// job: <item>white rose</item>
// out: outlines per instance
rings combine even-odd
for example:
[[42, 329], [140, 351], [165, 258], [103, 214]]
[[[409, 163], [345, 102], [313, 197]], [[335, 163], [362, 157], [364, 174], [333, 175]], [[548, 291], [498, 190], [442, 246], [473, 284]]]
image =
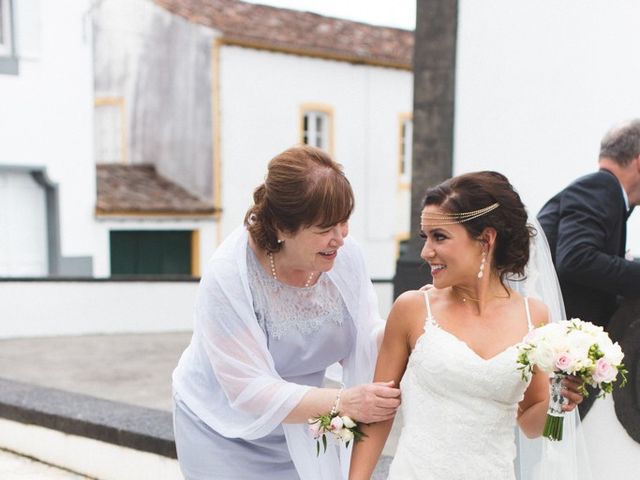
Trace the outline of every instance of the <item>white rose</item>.
[[550, 373], [554, 370], [555, 352], [551, 346], [545, 342], [540, 342], [537, 346], [529, 355], [529, 359], [531, 363], [535, 364], [538, 368], [544, 372]]
[[599, 337], [599, 336], [603, 335], [608, 337], [608, 335], [604, 332], [603, 327], [596, 325], [593, 324], [589, 322], [583, 322], [582, 327], [582, 329], [586, 332]]
[[339, 435], [345, 443], [348, 442], [352, 441], [354, 439], [354, 435], [352, 431], [347, 429], [343, 429], [339, 434]]
[[596, 343], [595, 337], [588, 333], [577, 330], [572, 330], [567, 338], [567, 343], [569, 347], [569, 350], [574, 358], [586, 358], [592, 345]]
[[356, 424], [349, 416], [341, 416], [343, 423], [346, 428], [353, 428], [357, 425]]
[[566, 352], [568, 348], [567, 336], [566, 329], [557, 324], [553, 324], [553, 327], [546, 330], [543, 337], [542, 341], [548, 344], [557, 353]]
[[610, 341], [608, 344], [600, 346], [602, 352], [609, 363], [615, 366], [620, 365], [624, 357], [624, 353], [622, 351], [620, 346], [617, 342], [612, 344]]

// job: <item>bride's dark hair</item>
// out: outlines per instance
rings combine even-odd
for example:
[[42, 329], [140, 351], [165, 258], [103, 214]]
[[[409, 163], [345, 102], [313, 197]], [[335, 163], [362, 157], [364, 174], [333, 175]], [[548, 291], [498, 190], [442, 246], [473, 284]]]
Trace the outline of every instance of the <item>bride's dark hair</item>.
[[497, 202], [499, 206], [487, 213], [461, 224], [469, 233], [472, 238], [479, 239], [485, 228], [490, 227], [496, 230], [497, 234], [493, 255], [492, 267], [504, 283], [506, 274], [523, 275], [525, 267], [529, 259], [529, 246], [531, 236], [535, 235], [535, 231], [527, 222], [527, 212], [518, 194], [505, 176], [497, 172], [489, 171], [480, 171], [457, 176], [427, 190], [423, 204], [423, 208], [428, 205], [438, 206], [445, 212], [454, 214], [475, 211], [492, 205]]

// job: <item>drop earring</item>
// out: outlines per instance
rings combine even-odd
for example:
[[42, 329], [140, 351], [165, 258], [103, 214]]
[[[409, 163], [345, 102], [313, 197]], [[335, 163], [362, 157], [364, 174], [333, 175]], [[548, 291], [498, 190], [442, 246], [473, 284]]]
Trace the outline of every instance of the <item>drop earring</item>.
[[479, 279], [483, 278], [484, 274], [484, 270], [485, 266], [487, 253], [483, 250], [481, 258], [481, 261], [478, 274], [477, 275], [478, 279]]

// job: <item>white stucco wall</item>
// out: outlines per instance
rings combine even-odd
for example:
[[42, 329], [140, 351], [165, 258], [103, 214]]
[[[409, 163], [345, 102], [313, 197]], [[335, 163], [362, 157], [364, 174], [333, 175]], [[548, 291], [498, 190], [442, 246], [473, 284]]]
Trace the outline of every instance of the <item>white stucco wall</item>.
[[0, 284], [0, 338], [31, 337], [65, 335], [161, 332], [190, 330], [194, 324], [192, 316], [198, 282], [138, 282], [98, 281], [66, 282], [42, 281], [15, 282], [5, 281]]
[[92, 109], [93, 101], [90, 27], [84, 16], [89, 6], [89, 0], [58, 2], [34, 0], [19, 0], [16, 4], [16, 35], [18, 39], [19, 75], [0, 75], [0, 129], [2, 140], [0, 146], [0, 165], [45, 167], [49, 178], [59, 185], [61, 248], [63, 256], [88, 256], [93, 254], [93, 209], [95, 205], [95, 175], [92, 158]]
[[343, 164], [355, 191], [356, 209], [351, 222], [351, 233], [363, 246], [371, 275], [375, 278], [391, 278], [395, 272], [396, 250], [396, 216], [409, 216], [409, 204], [404, 211], [398, 211], [395, 201], [398, 187], [398, 144], [399, 114], [412, 112], [412, 73], [407, 71], [351, 64], [347, 63], [236, 47], [221, 48], [220, 62], [221, 132], [223, 236], [241, 223], [247, 208], [251, 205], [253, 189], [263, 180], [268, 162], [275, 155], [300, 141], [300, 118], [302, 104], [320, 104], [333, 110], [334, 159]]
[[[455, 121], [454, 173], [492, 168], [506, 174], [517, 188], [531, 212], [536, 213], [548, 198], [579, 176], [596, 170], [600, 139], [611, 126], [625, 119], [640, 117], [640, 58], [634, 51], [640, 16], [640, 3], [633, 0], [604, 1], [600, 0], [589, 2], [588, 8], [579, 0], [556, 1], [550, 0], [519, 2], [496, 0], [489, 2], [461, 0], [459, 13]], [[629, 219], [627, 248], [640, 257], [640, 216], [637, 212]]]
[[[71, 335], [188, 331], [193, 328], [193, 313], [199, 283], [195, 281], [114, 281], [110, 280], [64, 281], [0, 281], [0, 339], [7, 338]], [[388, 284], [374, 284], [379, 301], [379, 312], [385, 319], [392, 304], [392, 286]]]

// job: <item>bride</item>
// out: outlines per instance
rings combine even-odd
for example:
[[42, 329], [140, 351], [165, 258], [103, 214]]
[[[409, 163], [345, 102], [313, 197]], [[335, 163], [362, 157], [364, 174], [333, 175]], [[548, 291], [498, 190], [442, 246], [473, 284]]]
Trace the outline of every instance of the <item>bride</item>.
[[[549, 399], [548, 377], [538, 371], [529, 382], [523, 381], [516, 365], [517, 345], [533, 327], [561, 318], [561, 305], [547, 305], [538, 299], [521, 295], [509, 280], [517, 276], [529, 280], [530, 241], [537, 233], [527, 222], [527, 214], [518, 194], [503, 175], [493, 172], [476, 172], [455, 177], [427, 191], [421, 218], [421, 234], [426, 240], [421, 255], [431, 268], [433, 287], [425, 291], [408, 291], [397, 299], [389, 316], [375, 374], [375, 381], [394, 381], [401, 384], [404, 424], [388, 479], [515, 479], [516, 424], [529, 439], [542, 435]], [[392, 425], [392, 420], [363, 426], [366, 437], [354, 446], [349, 480], [370, 479]], [[563, 394], [570, 402], [563, 409], [570, 412], [582, 400], [577, 382], [565, 380]], [[552, 269], [540, 283], [549, 286], [555, 276]]]

